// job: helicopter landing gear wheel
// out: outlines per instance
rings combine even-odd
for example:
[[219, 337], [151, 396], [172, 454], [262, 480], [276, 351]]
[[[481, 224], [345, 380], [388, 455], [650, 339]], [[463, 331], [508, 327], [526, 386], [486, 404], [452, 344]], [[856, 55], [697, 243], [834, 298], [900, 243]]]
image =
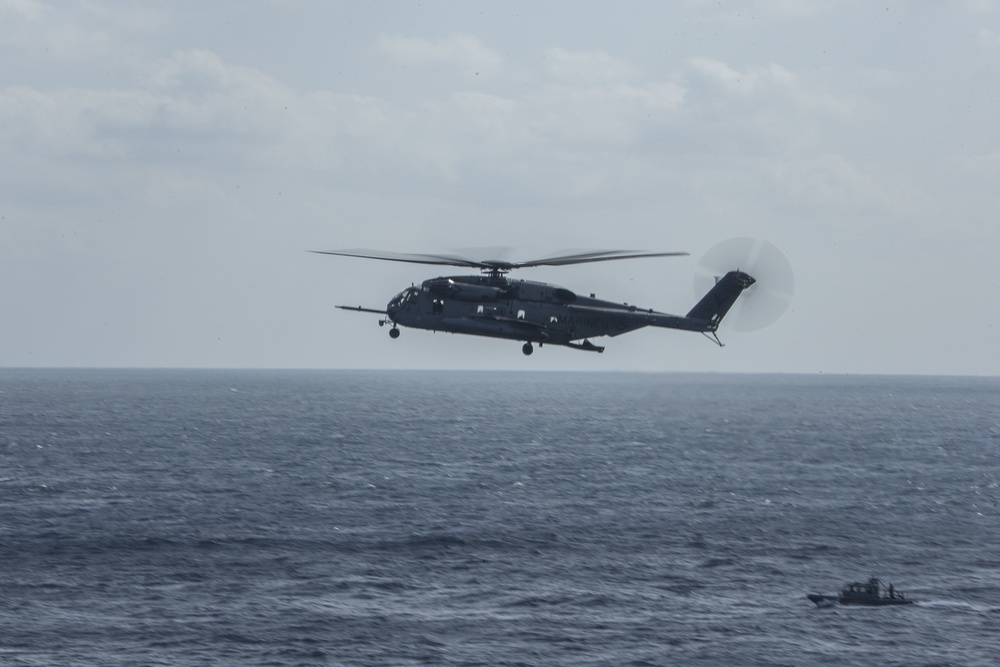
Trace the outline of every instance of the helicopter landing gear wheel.
[[398, 328], [394, 327], [392, 328], [391, 328], [389, 332], [390, 338], [395, 339], [397, 339], [400, 335], [400, 331]]
[[530, 356], [533, 352], [533, 347], [530, 342], [526, 342], [522, 347], [522, 351], [525, 356]]

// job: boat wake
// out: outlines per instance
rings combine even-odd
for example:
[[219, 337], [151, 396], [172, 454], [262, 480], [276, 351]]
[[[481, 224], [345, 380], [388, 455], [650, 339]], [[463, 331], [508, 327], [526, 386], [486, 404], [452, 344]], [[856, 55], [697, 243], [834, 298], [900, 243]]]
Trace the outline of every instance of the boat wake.
[[924, 600], [915, 604], [924, 609], [932, 609], [970, 612], [987, 614], [1000, 613], [1000, 607], [973, 604], [968, 602], [951, 600]]

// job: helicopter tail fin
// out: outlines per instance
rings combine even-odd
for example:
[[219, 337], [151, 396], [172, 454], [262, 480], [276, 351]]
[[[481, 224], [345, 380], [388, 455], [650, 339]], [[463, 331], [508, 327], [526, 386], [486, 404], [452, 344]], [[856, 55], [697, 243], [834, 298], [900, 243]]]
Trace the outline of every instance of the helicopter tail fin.
[[710, 291], [695, 305], [686, 317], [690, 319], [706, 322], [710, 330], [714, 330], [729, 311], [742, 292], [756, 282], [754, 278], [744, 272], [738, 271], [731, 271], [717, 281]]

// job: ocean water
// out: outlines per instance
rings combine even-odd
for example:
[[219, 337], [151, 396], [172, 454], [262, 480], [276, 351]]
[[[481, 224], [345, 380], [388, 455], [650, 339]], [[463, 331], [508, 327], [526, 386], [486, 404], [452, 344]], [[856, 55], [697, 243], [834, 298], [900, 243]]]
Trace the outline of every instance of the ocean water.
[[[544, 373], [4, 370], [0, 380], [0, 665], [1000, 665], [1000, 379]], [[873, 575], [892, 582], [919, 603], [908, 607], [820, 609], [804, 598]]]

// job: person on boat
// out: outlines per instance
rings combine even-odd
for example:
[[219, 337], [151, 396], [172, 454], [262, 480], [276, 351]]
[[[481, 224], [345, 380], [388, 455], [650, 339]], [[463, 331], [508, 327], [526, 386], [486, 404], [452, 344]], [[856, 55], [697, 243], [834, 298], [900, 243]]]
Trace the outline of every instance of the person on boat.
[[891, 599], [895, 599], [895, 593], [893, 584], [890, 583], [889, 588], [888, 586], [889, 598]]

